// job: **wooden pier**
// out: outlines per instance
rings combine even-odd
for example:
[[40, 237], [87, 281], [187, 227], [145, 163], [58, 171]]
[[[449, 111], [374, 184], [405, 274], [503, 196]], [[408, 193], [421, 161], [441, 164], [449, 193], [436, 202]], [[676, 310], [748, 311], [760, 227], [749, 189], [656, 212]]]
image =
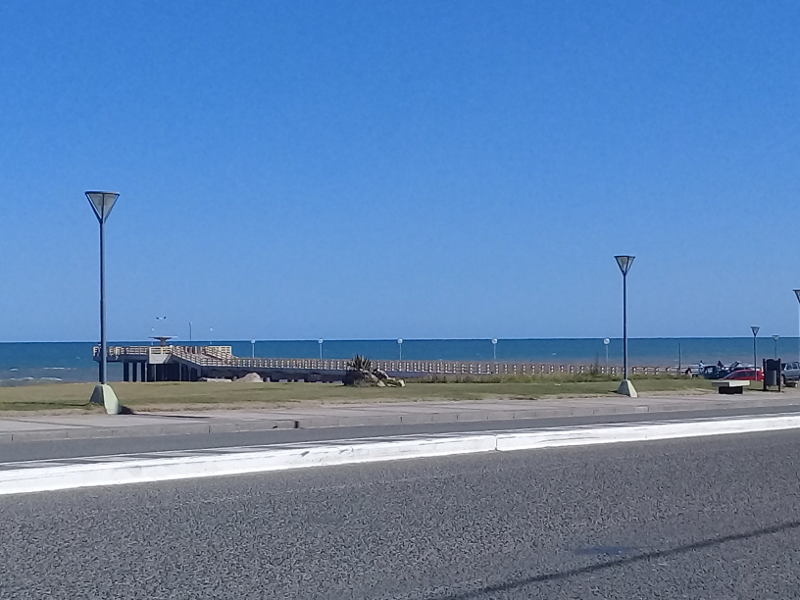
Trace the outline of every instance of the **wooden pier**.
[[[204, 378], [220, 378], [235, 379], [250, 373], [257, 373], [266, 381], [340, 382], [347, 369], [348, 359], [270, 358], [246, 358], [233, 356], [232, 346], [143, 345], [139, 346], [112, 346], [108, 348], [107, 362], [123, 364], [123, 381], [197, 381]], [[372, 360], [373, 367], [383, 369], [391, 376], [409, 379], [430, 376], [487, 376], [491, 375], [512, 376], [588, 374], [593, 371], [616, 376], [621, 374], [621, 367], [614, 366], [578, 365], [507, 361], [380, 360]], [[638, 366], [630, 369], [633, 375], [677, 374], [677, 369], [672, 368]], [[94, 346], [94, 360], [99, 361], [101, 348]]]

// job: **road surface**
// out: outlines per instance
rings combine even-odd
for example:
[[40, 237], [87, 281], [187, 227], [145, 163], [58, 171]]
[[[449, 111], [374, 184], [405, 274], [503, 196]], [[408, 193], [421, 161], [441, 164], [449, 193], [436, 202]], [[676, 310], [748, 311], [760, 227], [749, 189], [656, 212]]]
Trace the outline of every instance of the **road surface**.
[[669, 598], [711, 599], [800, 597], [800, 478], [800, 433], [786, 432], [524, 452], [487, 454], [243, 476], [0, 497], [0, 598], [132, 598], [153, 599], [228, 598], [382, 598], [446, 600], [510, 599]]
[[256, 445], [429, 433], [458, 432], [585, 425], [592, 424], [664, 420], [675, 420], [800, 412], [799, 405], [772, 406], [629, 414], [584, 416], [578, 417], [553, 417], [537, 419], [521, 419], [510, 421], [476, 421], [399, 425], [336, 427], [309, 429], [285, 429], [229, 433], [177, 434], [148, 436], [83, 439], [57, 439], [42, 441], [26, 441], [0, 442], [0, 462], [6, 462], [96, 456], [118, 454]]

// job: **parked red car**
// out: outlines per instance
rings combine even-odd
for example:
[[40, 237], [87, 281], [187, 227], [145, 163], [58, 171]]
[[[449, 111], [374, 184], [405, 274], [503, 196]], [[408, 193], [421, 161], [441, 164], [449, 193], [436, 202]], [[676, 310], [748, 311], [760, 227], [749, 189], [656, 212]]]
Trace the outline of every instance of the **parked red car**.
[[721, 379], [725, 380], [739, 380], [764, 381], [764, 374], [762, 369], [745, 368], [741, 369], [737, 369]]

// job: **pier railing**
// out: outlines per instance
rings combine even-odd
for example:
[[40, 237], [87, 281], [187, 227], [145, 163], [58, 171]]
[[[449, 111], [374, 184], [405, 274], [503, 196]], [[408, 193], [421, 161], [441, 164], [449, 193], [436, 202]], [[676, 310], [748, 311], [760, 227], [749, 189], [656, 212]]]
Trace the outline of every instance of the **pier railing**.
[[[288, 358], [249, 358], [235, 357], [230, 346], [112, 346], [108, 350], [108, 359], [112, 361], [137, 360], [147, 359], [152, 355], [170, 354], [180, 361], [202, 367], [228, 367], [257, 370], [262, 369], [345, 371], [349, 361], [344, 359]], [[545, 363], [525, 361], [459, 361], [437, 360], [371, 360], [372, 366], [388, 372], [401, 374], [482, 376], [486, 375], [519, 376], [542, 375], [575, 375], [595, 373], [613, 375], [620, 375], [623, 368], [616, 366]], [[634, 366], [629, 369], [635, 375], [681, 374], [676, 367]], [[94, 346], [94, 358], [99, 358], [99, 346]]]

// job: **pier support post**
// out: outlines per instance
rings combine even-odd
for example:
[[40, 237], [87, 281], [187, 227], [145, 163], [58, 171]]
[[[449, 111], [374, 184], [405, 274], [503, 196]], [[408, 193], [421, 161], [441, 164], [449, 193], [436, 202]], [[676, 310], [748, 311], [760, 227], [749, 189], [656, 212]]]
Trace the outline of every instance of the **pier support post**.
[[123, 362], [123, 380], [124, 382], [128, 382], [130, 378], [130, 375], [129, 371], [130, 367], [130, 363], [128, 361], [124, 361], [126, 362]]
[[131, 380], [132, 382], [136, 382], [138, 378], [137, 379], [138, 371], [138, 363], [136, 362], [132, 362], [131, 365]]

